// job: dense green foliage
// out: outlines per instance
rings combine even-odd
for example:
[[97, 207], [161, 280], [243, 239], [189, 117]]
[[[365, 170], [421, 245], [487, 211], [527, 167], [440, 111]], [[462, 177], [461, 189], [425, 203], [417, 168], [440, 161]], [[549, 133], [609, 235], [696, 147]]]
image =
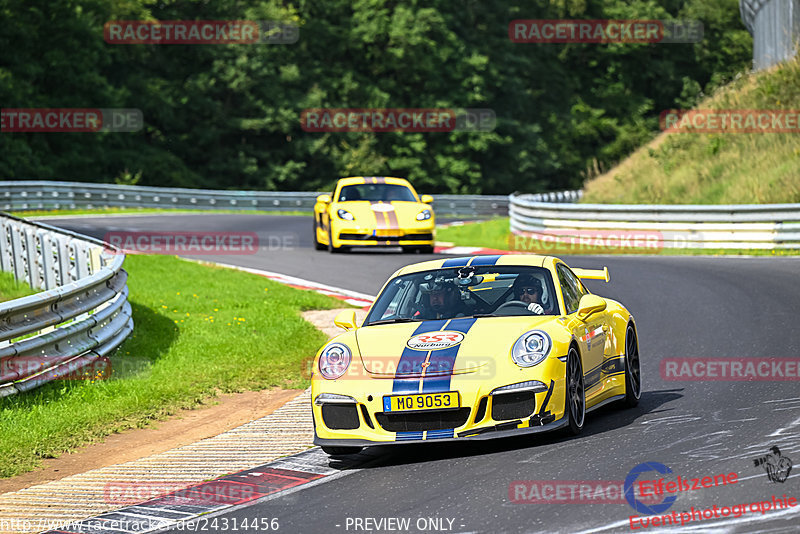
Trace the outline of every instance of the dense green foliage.
[[[698, 97], [749, 66], [752, 40], [740, 21], [737, 0], [541, 0], [529, 2], [339, 0], [282, 2], [275, 0], [0, 0], [0, 101], [5, 108], [46, 107], [139, 108], [147, 126], [137, 133], [7, 133], [0, 135], [0, 178], [131, 182], [141, 173], [138, 184], [243, 189], [324, 190], [342, 175], [392, 175], [409, 177], [421, 191], [496, 194], [576, 187], [587, 177], [606, 169], [653, 136], [660, 110], [694, 104]], [[498, 119], [495, 132], [404, 133], [307, 133], [300, 128], [300, 112], [309, 107], [398, 107], [493, 108]], [[113, 45], [103, 41], [103, 23], [116, 19], [289, 20], [301, 26], [299, 42], [291, 45]], [[696, 44], [514, 44], [508, 38], [508, 23], [515, 19], [699, 19], [705, 26], [705, 40]]]

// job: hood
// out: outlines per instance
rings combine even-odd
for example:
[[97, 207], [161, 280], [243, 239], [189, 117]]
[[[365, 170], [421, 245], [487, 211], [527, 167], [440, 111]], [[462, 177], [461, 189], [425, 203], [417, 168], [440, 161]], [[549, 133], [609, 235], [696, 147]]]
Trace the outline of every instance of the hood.
[[363, 227], [393, 229], [397, 228], [405, 222], [410, 221], [416, 222], [416, 216], [425, 209], [431, 209], [428, 204], [413, 202], [381, 202], [359, 201], [337, 202], [332, 208], [333, 213], [338, 209], [345, 209], [355, 217], [355, 222]]
[[368, 326], [357, 329], [355, 335], [362, 362], [366, 370], [377, 377], [411, 377], [423, 375], [429, 376], [459, 374], [479, 371], [495, 363], [508, 355], [514, 342], [527, 331], [536, 328], [544, 328], [558, 317], [553, 316], [537, 317], [515, 317], [441, 320]]

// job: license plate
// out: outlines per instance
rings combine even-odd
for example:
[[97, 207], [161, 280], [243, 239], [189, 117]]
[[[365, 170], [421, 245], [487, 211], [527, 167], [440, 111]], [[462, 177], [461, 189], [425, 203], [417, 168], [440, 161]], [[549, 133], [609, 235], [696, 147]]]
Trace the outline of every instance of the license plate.
[[431, 410], [456, 409], [460, 407], [458, 392], [445, 392], [447, 393], [425, 394], [419, 394], [392, 396], [384, 397], [384, 411], [388, 412], [405, 411], [418, 411]]
[[377, 229], [375, 235], [379, 237], [399, 237], [403, 233], [396, 229]]

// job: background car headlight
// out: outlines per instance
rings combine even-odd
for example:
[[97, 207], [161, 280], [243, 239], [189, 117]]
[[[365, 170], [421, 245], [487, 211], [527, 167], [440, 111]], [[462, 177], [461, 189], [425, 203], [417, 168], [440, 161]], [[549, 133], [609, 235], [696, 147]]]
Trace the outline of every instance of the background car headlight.
[[532, 330], [524, 334], [514, 343], [511, 353], [512, 360], [520, 367], [529, 367], [534, 366], [542, 362], [548, 355], [552, 346], [550, 338], [545, 332], [538, 330]]
[[338, 209], [337, 214], [341, 219], [353, 221], [354, 220], [354, 216], [350, 213], [347, 211], [343, 209]]
[[334, 343], [327, 346], [320, 355], [319, 362], [319, 369], [322, 376], [327, 379], [336, 379], [342, 376], [346, 371], [351, 361], [351, 353], [349, 349], [346, 345], [339, 343]]
[[416, 220], [421, 221], [430, 219], [432, 215], [430, 210], [429, 209], [425, 209], [416, 216]]

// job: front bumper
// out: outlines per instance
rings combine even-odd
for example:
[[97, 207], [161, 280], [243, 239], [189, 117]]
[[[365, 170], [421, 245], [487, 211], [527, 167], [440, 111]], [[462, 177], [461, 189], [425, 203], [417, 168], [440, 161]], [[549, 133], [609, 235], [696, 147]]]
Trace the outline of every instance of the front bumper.
[[399, 246], [433, 246], [435, 240], [434, 227], [429, 225], [422, 225], [410, 227], [393, 229], [380, 229], [350, 225], [338, 224], [334, 229], [333, 234], [334, 246]]
[[[433, 410], [410, 412], [384, 412], [383, 397], [392, 395], [392, 379], [366, 379], [356, 389], [346, 382], [317, 379], [312, 382], [312, 407], [315, 425], [314, 444], [332, 446], [367, 446], [390, 444], [461, 440], [483, 440], [528, 433], [544, 432], [558, 429], [565, 425], [565, 364], [557, 359], [552, 359], [532, 377], [529, 369], [504, 377], [502, 381], [482, 381], [468, 374], [452, 376], [448, 391], [458, 391], [460, 400], [458, 410]], [[545, 385], [543, 390], [515, 393], [495, 393], [498, 387], [537, 379]], [[315, 403], [321, 393], [345, 396], [352, 400], [345, 403]]]
[[[376, 442], [371, 440], [361, 439], [328, 439], [318, 437], [315, 433], [313, 444], [323, 446], [359, 446], [364, 447], [368, 446], [419, 443], [444, 442], [471, 440], [483, 441], [491, 439], [554, 431], [566, 426], [568, 421], [565, 414], [559, 419], [543, 425], [511, 428], [506, 429], [491, 427], [486, 427], [483, 432], [476, 434], [447, 438], [425, 439], [411, 439], [399, 441]], [[502, 427], [501, 423], [495, 427]]]

